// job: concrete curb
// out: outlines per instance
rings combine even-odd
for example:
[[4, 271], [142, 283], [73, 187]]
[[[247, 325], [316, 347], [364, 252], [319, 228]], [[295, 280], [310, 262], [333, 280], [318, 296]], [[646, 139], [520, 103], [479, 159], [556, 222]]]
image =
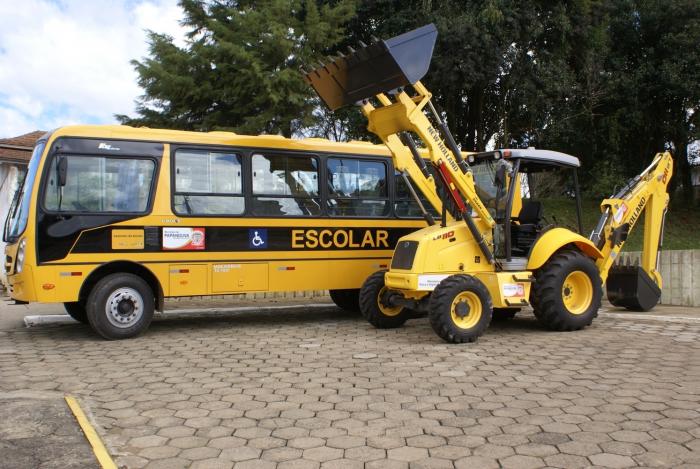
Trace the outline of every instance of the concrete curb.
[[664, 322], [685, 323], [700, 323], [700, 318], [696, 317], [672, 316], [647, 315], [643, 314], [619, 313], [607, 312], [603, 312], [599, 317], [605, 317], [619, 319], [642, 320], [648, 320]]
[[[311, 309], [335, 307], [334, 303], [324, 303], [322, 304], [301, 304], [295, 305], [257, 306], [215, 308], [186, 309], [167, 311], [156, 314], [155, 318], [176, 318], [180, 317], [184, 318], [199, 314], [205, 314], [211, 316], [215, 316], [238, 312], [260, 311], [260, 312], [284, 309], [313, 308]], [[23, 317], [26, 328], [48, 325], [66, 325], [78, 323], [73, 318], [67, 315], [31, 315]]]

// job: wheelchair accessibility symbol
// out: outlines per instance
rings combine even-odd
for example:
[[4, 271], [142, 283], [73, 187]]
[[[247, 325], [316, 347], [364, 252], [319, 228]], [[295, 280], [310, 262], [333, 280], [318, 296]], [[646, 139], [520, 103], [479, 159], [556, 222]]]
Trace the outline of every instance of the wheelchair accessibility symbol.
[[267, 229], [249, 229], [249, 247], [252, 249], [263, 249], [267, 248]]

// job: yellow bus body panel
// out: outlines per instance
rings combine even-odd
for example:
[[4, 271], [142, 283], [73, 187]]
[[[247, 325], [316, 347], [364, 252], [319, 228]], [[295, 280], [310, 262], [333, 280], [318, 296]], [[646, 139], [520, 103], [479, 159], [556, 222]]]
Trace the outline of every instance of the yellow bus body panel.
[[[6, 246], [6, 256], [15, 260], [19, 241], [25, 238], [27, 243], [23, 272], [15, 273], [13, 265], [7, 266], [12, 299], [31, 302], [77, 302], [85, 281], [97, 269], [113, 262], [128, 262], [146, 269], [156, 278], [164, 297], [230, 294], [249, 292], [273, 292], [359, 288], [370, 273], [388, 268], [394, 250], [386, 242], [386, 229], [415, 230], [425, 226], [425, 221], [415, 218], [290, 217], [216, 216], [179, 216], [172, 211], [172, 182], [171, 148], [172, 144], [203, 146], [211, 145], [214, 150], [228, 149], [293, 150], [312, 155], [323, 153], [352, 158], [367, 156], [387, 158], [388, 178], [393, 178], [390, 161], [391, 154], [385, 146], [362, 142], [342, 143], [313, 138], [295, 140], [276, 136], [249, 136], [226, 132], [189, 132], [121, 126], [86, 126], [61, 127], [51, 133], [37, 170], [37, 179], [33, 187], [27, 226], [17, 242]], [[83, 237], [106, 226], [84, 229], [64, 258], [37, 264], [36, 239], [37, 202], [40, 197], [40, 179], [54, 142], [61, 137], [152, 142], [164, 144], [154, 188], [152, 207], [148, 214], [109, 225], [108, 250], [104, 252], [78, 253], [73, 249]], [[150, 250], [145, 249], [145, 228], [214, 227], [243, 227], [288, 228], [292, 230], [293, 248], [289, 250], [186, 251]], [[371, 231], [360, 233], [354, 239], [351, 229]]]

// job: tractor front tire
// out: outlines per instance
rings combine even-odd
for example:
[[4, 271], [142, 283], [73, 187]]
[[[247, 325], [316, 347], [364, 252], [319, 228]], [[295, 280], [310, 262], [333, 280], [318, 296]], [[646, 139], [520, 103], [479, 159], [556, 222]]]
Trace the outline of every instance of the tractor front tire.
[[448, 277], [442, 280], [431, 294], [429, 316], [430, 324], [437, 335], [447, 342], [456, 343], [474, 342], [477, 338], [483, 334], [490, 324], [492, 316], [492, 301], [487, 288], [481, 281], [472, 276], [460, 274]]
[[334, 303], [340, 308], [346, 311], [353, 312], [360, 312], [359, 297], [360, 289], [338, 289], [336, 290], [329, 290], [329, 295]]
[[549, 329], [557, 331], [569, 331], [578, 330], [590, 325], [596, 316], [601, 305], [602, 293], [602, 281], [598, 270], [594, 262], [579, 251], [567, 250], [553, 255], [542, 268], [535, 272], [535, 281], [532, 287], [531, 301], [536, 318]]
[[386, 329], [397, 328], [403, 325], [409, 317], [410, 310], [399, 306], [394, 308], [383, 304], [381, 299], [386, 289], [384, 278], [385, 271], [378, 271], [368, 277], [360, 290], [359, 298], [360, 312], [367, 321], [375, 327], [381, 329]]

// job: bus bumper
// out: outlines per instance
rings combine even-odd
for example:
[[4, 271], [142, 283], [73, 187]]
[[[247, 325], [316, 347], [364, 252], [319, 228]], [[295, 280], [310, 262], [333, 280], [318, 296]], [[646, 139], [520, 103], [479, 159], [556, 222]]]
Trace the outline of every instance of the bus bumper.
[[38, 299], [35, 291], [31, 287], [34, 283], [34, 278], [32, 269], [30, 265], [25, 265], [21, 273], [16, 273], [8, 275], [7, 278], [9, 289], [9, 296], [15, 300], [25, 302], [36, 302]]

